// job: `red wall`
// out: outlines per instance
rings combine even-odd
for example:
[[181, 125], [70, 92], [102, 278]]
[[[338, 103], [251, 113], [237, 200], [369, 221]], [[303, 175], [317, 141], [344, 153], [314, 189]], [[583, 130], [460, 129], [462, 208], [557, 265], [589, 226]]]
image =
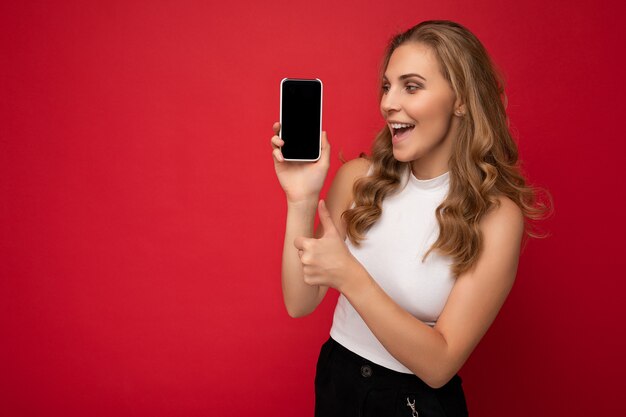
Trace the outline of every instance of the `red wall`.
[[279, 118], [279, 81], [284, 77], [320, 77], [325, 84], [324, 126], [332, 146], [331, 179], [339, 166], [338, 152], [350, 160], [368, 147], [382, 121], [376, 100], [378, 64], [389, 37], [425, 19], [442, 18], [460, 21], [477, 34], [508, 77], [509, 111], [530, 182], [550, 189], [555, 199], [556, 215], [544, 225], [553, 237], [529, 243], [521, 258], [516, 284], [499, 317], [461, 371], [472, 416], [617, 415], [621, 410], [625, 344], [623, 336], [625, 247], [624, 194], [624, 9], [618, 2], [466, 1], [418, 2], [246, 2], [135, 1], [2, 2], [0, 9], [0, 227], [0, 414], [7, 416], [53, 415], [74, 416], [313, 416], [314, 370], [320, 346], [328, 336], [337, 292], [331, 291], [316, 313], [303, 319], [289, 319], [282, 302], [279, 266], [287, 207], [274, 173], [270, 145], [271, 124]]

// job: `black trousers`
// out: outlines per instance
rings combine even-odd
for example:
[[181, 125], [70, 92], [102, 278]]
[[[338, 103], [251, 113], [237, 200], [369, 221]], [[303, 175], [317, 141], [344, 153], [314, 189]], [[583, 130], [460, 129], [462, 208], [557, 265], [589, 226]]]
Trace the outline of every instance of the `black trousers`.
[[315, 417], [401, 417], [446, 417], [469, 416], [460, 377], [457, 373], [445, 386], [437, 389], [430, 387], [415, 375], [398, 372], [374, 363], [354, 353], [330, 337], [322, 346], [316, 367], [315, 386]]

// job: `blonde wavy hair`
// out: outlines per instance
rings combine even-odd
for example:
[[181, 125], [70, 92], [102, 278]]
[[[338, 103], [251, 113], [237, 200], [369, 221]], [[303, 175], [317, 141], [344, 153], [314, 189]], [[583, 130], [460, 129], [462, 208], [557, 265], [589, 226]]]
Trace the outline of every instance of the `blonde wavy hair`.
[[[505, 195], [519, 206], [523, 213], [525, 222], [524, 245], [527, 237], [546, 237], [533, 229], [531, 221], [545, 218], [552, 214], [552, 197], [545, 189], [527, 185], [518, 160], [518, 149], [509, 130], [509, 120], [505, 110], [507, 103], [503, 80], [481, 42], [466, 28], [454, 21], [432, 20], [423, 22], [391, 38], [380, 69], [379, 80], [382, 87], [384, 73], [394, 50], [403, 44], [416, 42], [430, 47], [437, 59], [441, 73], [466, 106], [465, 116], [462, 118], [449, 162], [450, 180], [449, 191], [445, 199], [436, 209], [436, 216], [439, 226], [439, 236], [423, 257], [423, 262], [433, 249], [452, 258], [451, 270], [455, 277], [472, 268], [480, 254], [483, 243], [478, 221], [494, 206], [499, 206], [498, 196]], [[356, 181], [353, 188], [354, 206], [342, 214], [347, 226], [347, 237], [358, 247], [367, 230], [381, 217], [383, 199], [399, 189], [402, 177], [410, 167], [410, 162], [400, 162], [394, 158], [390, 131], [386, 125], [377, 134], [372, 147], [371, 157], [361, 152], [361, 156], [372, 161], [372, 174]], [[538, 197], [540, 189], [544, 191], [548, 201], [542, 201]], [[383, 93], [382, 88], [379, 92], [379, 103]]]

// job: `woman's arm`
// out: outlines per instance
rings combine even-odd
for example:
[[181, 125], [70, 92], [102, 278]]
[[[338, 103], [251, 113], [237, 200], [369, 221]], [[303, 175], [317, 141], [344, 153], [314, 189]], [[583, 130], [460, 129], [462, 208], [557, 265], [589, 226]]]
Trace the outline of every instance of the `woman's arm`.
[[[294, 245], [295, 238], [300, 236], [309, 238], [313, 236], [314, 220], [318, 203], [317, 199], [296, 203], [288, 203], [288, 208], [282, 262], [282, 286], [284, 301], [289, 315], [294, 318], [305, 316], [313, 312], [323, 299], [328, 289], [326, 285], [310, 285], [305, 283], [302, 264], [298, 255], [298, 250]], [[370, 162], [362, 158], [357, 158], [342, 165], [338, 170], [329, 189], [328, 194], [325, 200], [332, 219], [344, 240], [345, 238], [345, 225], [340, 216], [352, 203], [352, 188], [355, 180], [366, 174]], [[318, 238], [324, 234], [321, 222], [315, 232], [315, 238]]]
[[495, 318], [511, 289], [515, 278], [524, 226], [522, 211], [509, 198], [502, 198], [500, 206], [493, 209], [482, 220], [479, 226], [483, 235], [483, 249], [474, 268], [458, 277], [436, 324], [433, 328], [411, 315], [386, 294], [350, 252], [344, 243], [345, 235], [339, 232], [346, 229], [329, 210], [322, 203], [318, 205], [321, 224], [328, 229], [318, 238], [297, 237], [294, 244], [301, 250], [302, 278], [306, 284], [312, 287], [333, 286], [346, 297], [384, 347], [399, 361], [431, 387], [439, 388], [446, 384], [465, 362]]
[[298, 253], [292, 243], [296, 236], [313, 236], [314, 219], [316, 213], [317, 199], [295, 203], [288, 203], [287, 219], [282, 260], [282, 288], [284, 301], [288, 314], [292, 317], [297, 317], [308, 314], [318, 306], [317, 300], [320, 286], [310, 286], [304, 283], [302, 276], [302, 269]]
[[458, 277], [436, 325], [432, 328], [410, 314], [391, 299], [377, 284], [362, 266], [353, 264], [352, 277], [340, 289], [380, 342], [391, 354], [431, 387], [438, 388], [444, 385], [457, 373], [493, 322], [510, 291], [515, 280], [524, 225], [522, 212], [509, 198], [502, 198], [500, 206], [486, 215], [480, 226], [483, 233], [483, 250], [474, 268]]

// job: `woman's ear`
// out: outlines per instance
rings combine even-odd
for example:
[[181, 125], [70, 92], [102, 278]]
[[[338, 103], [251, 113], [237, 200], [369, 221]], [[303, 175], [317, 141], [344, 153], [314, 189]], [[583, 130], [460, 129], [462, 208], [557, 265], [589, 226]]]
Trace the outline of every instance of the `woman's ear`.
[[454, 114], [458, 116], [462, 116], [465, 115], [466, 111], [466, 107], [464, 103], [459, 99], [458, 98], [455, 102], [454, 107]]

